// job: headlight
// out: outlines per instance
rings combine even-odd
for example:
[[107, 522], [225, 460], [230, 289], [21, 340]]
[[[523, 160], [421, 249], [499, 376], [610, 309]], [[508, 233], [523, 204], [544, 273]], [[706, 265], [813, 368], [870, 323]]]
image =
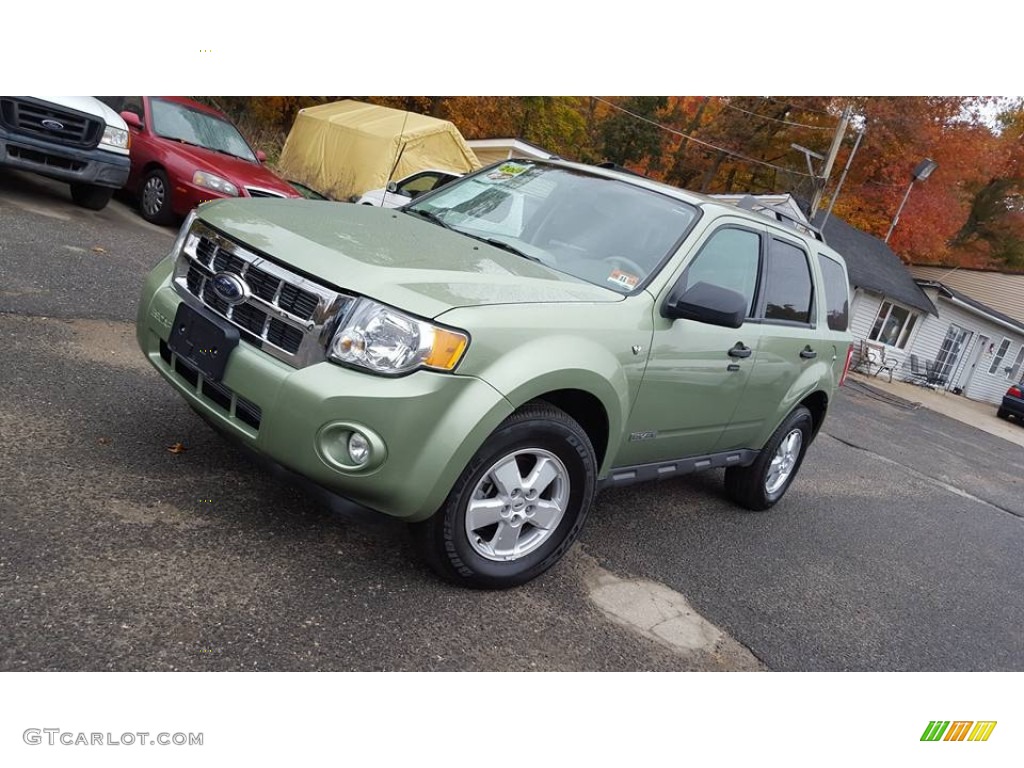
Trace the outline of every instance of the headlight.
[[201, 170], [197, 170], [193, 176], [193, 183], [198, 186], [212, 190], [228, 196], [238, 196], [239, 190], [235, 185], [223, 178], [214, 174]]
[[187, 216], [180, 229], [175, 242], [170, 253], [175, 256], [179, 254], [184, 245], [191, 227], [197, 216], [196, 210], [192, 210]]
[[100, 143], [101, 146], [106, 146], [118, 149], [128, 149], [129, 145], [129, 135], [128, 131], [112, 126], [107, 125]]
[[360, 299], [344, 326], [337, 331], [328, 348], [328, 357], [334, 361], [364, 368], [381, 374], [400, 374], [423, 368], [445, 371], [453, 370], [465, 352], [469, 339], [465, 333], [439, 327], [368, 299]]

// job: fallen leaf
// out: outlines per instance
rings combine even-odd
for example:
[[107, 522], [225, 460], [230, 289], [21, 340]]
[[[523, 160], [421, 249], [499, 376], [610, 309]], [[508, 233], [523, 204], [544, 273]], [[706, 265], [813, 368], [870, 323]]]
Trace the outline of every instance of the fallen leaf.
[[106, 249], [102, 247], [98, 246], [95, 246], [91, 249], [93, 253], [99, 254], [103, 254], [107, 253]]
[[112, 441], [112, 439], [108, 437], [102, 437], [98, 439], [98, 443], [102, 445], [109, 445]]
[[188, 449], [181, 443], [179, 442], [169, 447], [165, 450], [174, 454], [179, 454], [184, 452]]

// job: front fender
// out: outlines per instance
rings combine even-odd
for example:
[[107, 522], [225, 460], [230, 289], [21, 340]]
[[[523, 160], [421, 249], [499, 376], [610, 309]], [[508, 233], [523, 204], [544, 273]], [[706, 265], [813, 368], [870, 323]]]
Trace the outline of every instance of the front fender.
[[455, 326], [472, 328], [472, 339], [466, 359], [460, 364], [459, 372], [479, 377], [500, 392], [514, 408], [553, 392], [572, 390], [587, 393], [600, 403], [608, 424], [608, 444], [600, 470], [601, 477], [606, 474], [622, 441], [630, 409], [638, 391], [650, 349], [652, 332], [649, 296], [637, 296], [618, 303], [602, 304], [518, 305], [498, 307], [467, 308], [446, 313], [442, 320]]

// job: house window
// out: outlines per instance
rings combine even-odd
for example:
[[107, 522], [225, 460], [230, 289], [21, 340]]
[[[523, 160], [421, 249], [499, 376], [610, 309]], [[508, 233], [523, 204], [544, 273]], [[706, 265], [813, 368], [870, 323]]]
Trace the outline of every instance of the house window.
[[993, 374], [997, 372], [1005, 357], [1011, 343], [1009, 339], [1004, 337], [1001, 342], [989, 370], [989, 374]]
[[1007, 371], [1006, 375], [1006, 379], [1010, 381], [1016, 381], [1020, 372], [1022, 364], [1024, 361], [1024, 345], [1022, 345], [1018, 352], [1013, 364]]
[[887, 301], [883, 301], [869, 336], [871, 340], [880, 342], [903, 350], [916, 322], [917, 315], [909, 310]]

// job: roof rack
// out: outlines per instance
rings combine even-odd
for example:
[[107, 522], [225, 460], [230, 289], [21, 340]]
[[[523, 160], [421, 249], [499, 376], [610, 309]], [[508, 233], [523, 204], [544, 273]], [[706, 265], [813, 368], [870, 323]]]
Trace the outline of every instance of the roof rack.
[[824, 238], [820, 230], [804, 220], [799, 218], [786, 209], [758, 201], [752, 194], [742, 197], [736, 206], [751, 211], [762, 212], [773, 215], [779, 222], [790, 225], [791, 227], [805, 230], [818, 240], [824, 243]]

